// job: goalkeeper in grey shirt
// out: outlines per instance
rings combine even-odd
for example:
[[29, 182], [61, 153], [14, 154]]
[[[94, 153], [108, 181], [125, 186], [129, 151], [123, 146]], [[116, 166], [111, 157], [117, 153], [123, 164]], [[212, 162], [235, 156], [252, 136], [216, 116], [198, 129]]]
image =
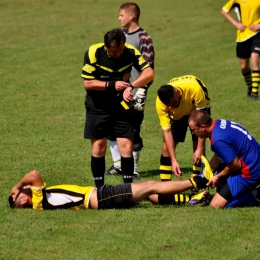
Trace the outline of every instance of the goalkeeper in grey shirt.
[[[154, 58], [155, 56], [152, 38], [149, 35], [144, 29], [139, 26], [140, 9], [136, 3], [125, 3], [120, 6], [119, 11], [119, 20], [123, 28], [125, 28], [124, 31], [126, 38], [126, 43], [131, 44], [140, 51], [142, 55], [154, 70]], [[139, 175], [137, 171], [139, 164], [141, 150], [143, 146], [143, 141], [140, 135], [141, 127], [142, 122], [144, 118], [144, 112], [145, 102], [147, 94], [148, 89], [152, 82], [141, 88], [135, 89], [132, 92], [134, 99], [134, 135], [133, 147], [134, 167], [134, 178], [139, 178]], [[117, 174], [121, 174], [121, 157], [117, 145], [115, 138], [111, 136], [109, 139], [110, 141], [110, 149], [114, 163], [109, 170], [104, 173], [112, 175]], [[134, 81], [140, 74], [134, 67], [131, 72], [130, 82]]]

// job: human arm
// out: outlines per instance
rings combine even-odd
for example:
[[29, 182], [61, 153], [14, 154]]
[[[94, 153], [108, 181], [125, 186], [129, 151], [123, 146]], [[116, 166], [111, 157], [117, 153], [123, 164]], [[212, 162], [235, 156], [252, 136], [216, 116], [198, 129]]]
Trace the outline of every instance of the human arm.
[[118, 91], [122, 91], [128, 87], [130, 85], [126, 82], [122, 81], [102, 81], [94, 79], [92, 80], [84, 80], [84, 88], [87, 90], [104, 91], [108, 88], [113, 88], [117, 90]]
[[17, 197], [18, 197], [21, 192], [23, 188], [24, 187], [28, 185], [33, 186], [44, 186], [44, 184], [42, 180], [41, 176], [39, 172], [35, 170], [33, 170], [25, 175], [12, 189], [10, 194], [12, 197], [14, 201], [15, 201]]
[[220, 165], [221, 161], [220, 159], [216, 154], [216, 152], [211, 159], [210, 161], [210, 165], [213, 172], [213, 173], [217, 170]]
[[244, 31], [246, 27], [245, 25], [244, 25], [240, 22], [235, 20], [229, 13], [222, 9], [221, 12], [221, 13], [225, 18], [228, 21], [235, 27], [239, 30], [242, 31]]
[[232, 161], [219, 173], [211, 178], [211, 179], [207, 184], [207, 186], [211, 186], [209, 187], [214, 188], [217, 186], [218, 186], [219, 180], [221, 178], [226, 177], [232, 174], [232, 173], [239, 172], [237, 171], [241, 170], [241, 163], [238, 157], [237, 157]]
[[201, 155], [205, 154], [204, 153], [205, 147], [205, 143], [206, 139], [204, 138], [202, 138], [198, 137], [198, 142], [197, 147], [193, 155], [193, 163], [194, 165], [198, 165], [200, 162]]
[[172, 167], [172, 171], [175, 175], [176, 177], [180, 178], [183, 174], [177, 161], [176, 156], [175, 149], [176, 145], [175, 145], [171, 130], [172, 129], [167, 129], [169, 130], [163, 130], [163, 134], [164, 140], [169, 156], [171, 159]]
[[[143, 70], [138, 78], [131, 83], [131, 84], [133, 87], [134, 88], [139, 88], [144, 86], [154, 79], [154, 73], [151, 67], [147, 67], [147, 68]], [[133, 101], [133, 96], [131, 92], [132, 91], [132, 87], [127, 87], [123, 93], [123, 97], [125, 101], [130, 102], [128, 101]]]
[[255, 31], [255, 32], [260, 30], [260, 24], [254, 24], [256, 25], [251, 25], [249, 28], [250, 30]]

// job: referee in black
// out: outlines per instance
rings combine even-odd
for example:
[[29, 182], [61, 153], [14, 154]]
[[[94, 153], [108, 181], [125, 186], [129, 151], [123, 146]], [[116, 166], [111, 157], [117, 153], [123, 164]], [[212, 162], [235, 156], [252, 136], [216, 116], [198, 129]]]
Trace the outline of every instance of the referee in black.
[[[154, 77], [154, 73], [148, 62], [142, 56], [138, 50], [131, 45], [125, 43], [126, 39], [124, 34], [121, 29], [116, 28], [106, 33], [104, 37], [104, 43], [99, 43], [91, 45], [85, 54], [81, 77], [84, 79], [84, 86], [86, 90], [85, 109], [86, 107], [86, 118], [84, 138], [91, 140], [92, 157], [91, 158], [91, 169], [96, 187], [101, 187], [104, 183], [105, 161], [105, 157], [107, 146], [107, 139], [112, 133], [116, 137], [119, 150], [121, 157], [121, 166], [124, 183], [131, 183], [133, 179], [134, 164], [133, 157], [133, 139], [134, 135], [133, 126], [133, 116], [130, 109], [126, 105], [122, 106], [122, 100], [129, 104], [134, 103], [132, 92], [133, 88], [138, 88], [143, 86], [152, 81]], [[139, 77], [130, 84], [129, 79], [131, 75], [132, 65], [141, 73]]]

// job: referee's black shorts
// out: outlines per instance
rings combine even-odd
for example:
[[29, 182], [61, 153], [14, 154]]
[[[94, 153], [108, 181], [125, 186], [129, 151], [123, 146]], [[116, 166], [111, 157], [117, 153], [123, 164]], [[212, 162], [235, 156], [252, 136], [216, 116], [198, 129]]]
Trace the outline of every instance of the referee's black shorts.
[[129, 208], [135, 205], [133, 202], [132, 198], [132, 194], [131, 183], [124, 183], [126, 184], [121, 184], [113, 186], [109, 185], [103, 185], [102, 187], [97, 189], [98, 207], [98, 209], [110, 209], [115, 208], [113, 209]]
[[85, 103], [86, 111], [86, 120], [85, 125], [84, 138], [89, 139], [99, 139], [106, 138], [113, 135], [117, 138], [129, 138], [134, 136], [134, 128], [133, 124], [134, 120], [133, 115], [129, 111], [124, 109], [121, 105], [119, 100], [115, 99], [110, 101], [112, 102], [98, 107], [94, 101], [91, 98], [87, 96]]

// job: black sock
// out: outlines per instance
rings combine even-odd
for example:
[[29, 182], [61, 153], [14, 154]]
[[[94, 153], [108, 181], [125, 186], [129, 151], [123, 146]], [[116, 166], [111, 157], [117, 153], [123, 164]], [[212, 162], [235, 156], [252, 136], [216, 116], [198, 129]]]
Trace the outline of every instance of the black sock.
[[91, 159], [91, 168], [93, 177], [95, 184], [96, 187], [98, 188], [104, 185], [104, 181], [105, 163], [105, 156], [101, 157], [96, 157], [92, 156]]
[[121, 157], [121, 167], [123, 178], [124, 183], [132, 183], [133, 179], [134, 165], [134, 161], [133, 156], [129, 158], [127, 158]]
[[170, 157], [166, 157], [162, 155], [161, 154], [160, 161], [160, 166], [159, 171], [160, 169], [160, 175], [161, 181], [167, 181], [171, 180], [172, 174], [172, 166]]

